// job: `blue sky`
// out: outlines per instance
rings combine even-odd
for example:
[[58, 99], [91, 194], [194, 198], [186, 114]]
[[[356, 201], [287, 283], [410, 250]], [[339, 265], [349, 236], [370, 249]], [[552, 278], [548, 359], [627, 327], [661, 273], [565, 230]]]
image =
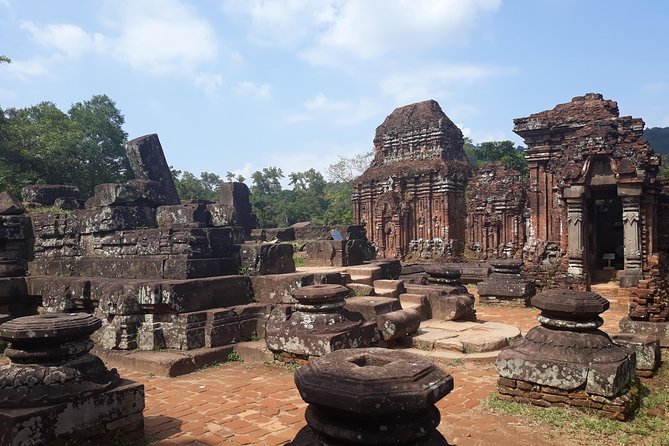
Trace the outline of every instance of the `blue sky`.
[[178, 169], [223, 175], [229, 170], [246, 176], [269, 165], [282, 168], [285, 174], [314, 168], [323, 171], [341, 155], [350, 156], [370, 151], [375, 129], [395, 107], [430, 98], [438, 101], [448, 116], [475, 142], [506, 139], [522, 142], [512, 131], [512, 119], [545, 110], [591, 91], [618, 101], [621, 114], [644, 118], [648, 127], [669, 126], [669, 71], [668, 44], [669, 2], [662, 0], [635, 2], [623, 0], [353, 0], [0, 0], [0, 53], [11, 57], [14, 63], [0, 65], [0, 108], [25, 107], [48, 99], [65, 111], [72, 104], [102, 93], [112, 98], [125, 116], [129, 138], [158, 132], [169, 163]]

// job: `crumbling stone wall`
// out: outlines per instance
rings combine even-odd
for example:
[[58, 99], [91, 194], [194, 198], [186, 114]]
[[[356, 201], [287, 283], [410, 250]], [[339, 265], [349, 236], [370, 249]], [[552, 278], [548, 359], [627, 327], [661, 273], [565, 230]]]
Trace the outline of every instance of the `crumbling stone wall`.
[[488, 163], [479, 167], [474, 176], [469, 182], [466, 190], [467, 208], [466, 257], [476, 259], [521, 258], [523, 245], [525, 241], [525, 210], [527, 194], [527, 186], [520, 173], [514, 169], [503, 165]]
[[465, 235], [465, 202], [464, 191], [471, 167], [463, 149], [463, 139], [461, 131], [445, 114], [436, 101], [431, 100], [396, 108], [377, 129], [374, 140], [375, 154], [371, 167], [353, 182], [354, 220], [366, 228], [368, 238], [376, 245], [378, 257], [401, 257], [409, 254], [412, 248], [419, 250], [429, 246], [432, 256], [459, 257], [463, 254]]
[[[221, 189], [221, 203], [199, 200], [179, 201], [157, 135], [148, 135], [128, 142], [127, 150], [136, 178], [125, 183], [98, 184], [94, 196], [86, 200], [84, 209], [36, 211], [31, 216], [34, 239], [34, 257], [28, 266], [30, 276], [26, 278], [29, 294], [42, 297], [42, 304], [47, 312], [92, 312], [104, 322], [95, 339], [101, 347], [112, 349], [190, 349], [220, 346], [262, 334], [267, 304], [254, 304], [250, 275], [294, 272], [292, 244], [245, 243], [245, 234], [250, 233], [254, 223], [248, 200], [248, 188], [237, 183], [224, 183]], [[61, 197], [64, 190], [34, 186], [30, 190], [33, 196]]]

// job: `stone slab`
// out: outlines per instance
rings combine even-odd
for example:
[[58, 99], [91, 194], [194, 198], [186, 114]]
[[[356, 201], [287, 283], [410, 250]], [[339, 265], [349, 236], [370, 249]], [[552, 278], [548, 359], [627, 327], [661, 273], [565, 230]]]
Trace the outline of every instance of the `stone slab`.
[[609, 335], [615, 344], [624, 346], [636, 352], [636, 363], [637, 373], [642, 373], [653, 374], [659, 368], [661, 361], [661, 351], [658, 338], [651, 336], [626, 333], [610, 333]]
[[345, 309], [351, 312], [361, 314], [363, 318], [368, 321], [375, 321], [377, 316], [386, 313], [394, 311], [401, 310], [401, 305], [399, 300], [395, 298], [374, 296], [361, 296], [347, 299], [346, 302]]
[[357, 283], [362, 283], [367, 285], [372, 286], [374, 281], [383, 278], [382, 270], [381, 267], [374, 265], [360, 265], [346, 268], [346, 272], [350, 275], [352, 282]]
[[73, 401], [49, 406], [16, 409], [6, 408], [0, 410], [0, 443], [4, 446], [22, 446], [42, 444], [49, 442], [61, 441], [65, 443], [74, 444], [79, 440], [94, 437], [112, 437], [117, 432], [129, 432], [142, 431], [144, 419], [140, 416], [144, 408], [144, 385], [127, 380], [122, 380], [118, 386], [110, 390]]
[[273, 363], [274, 361], [274, 354], [268, 349], [264, 340], [260, 340], [256, 341], [252, 341], [240, 342], [234, 345], [234, 349], [237, 353], [243, 362], [256, 363], [260, 364]]
[[628, 317], [623, 317], [619, 323], [620, 332], [627, 333], [648, 335], [659, 338], [661, 348], [669, 348], [669, 322], [653, 322], [632, 320]]
[[219, 347], [197, 349], [186, 352], [176, 351], [134, 351], [112, 350], [96, 348], [92, 351], [108, 365], [125, 368], [144, 373], [152, 373], [159, 376], [173, 377], [191, 373], [200, 368], [216, 363], [225, 362], [234, 348], [233, 344]]
[[274, 275], [260, 276], [254, 276], [250, 278], [252, 285], [254, 301], [264, 303], [296, 303], [296, 300], [292, 297], [292, 293], [300, 287], [314, 284], [314, 274], [310, 273], [297, 272], [293, 273]]

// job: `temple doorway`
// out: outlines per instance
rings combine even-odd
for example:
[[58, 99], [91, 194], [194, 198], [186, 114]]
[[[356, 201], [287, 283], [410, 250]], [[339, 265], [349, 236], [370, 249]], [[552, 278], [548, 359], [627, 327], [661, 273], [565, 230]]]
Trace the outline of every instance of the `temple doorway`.
[[622, 216], [622, 202], [615, 186], [591, 187], [588, 214], [589, 229], [587, 233], [590, 275], [592, 283], [600, 283], [615, 280], [619, 271], [624, 270], [624, 234]]

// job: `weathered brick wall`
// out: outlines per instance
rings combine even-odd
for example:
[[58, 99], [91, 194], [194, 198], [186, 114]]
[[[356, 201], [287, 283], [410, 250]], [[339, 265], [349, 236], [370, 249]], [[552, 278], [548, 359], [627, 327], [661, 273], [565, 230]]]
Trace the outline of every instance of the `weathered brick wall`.
[[527, 194], [527, 186], [520, 173], [509, 167], [493, 164], [486, 164], [479, 167], [474, 176], [468, 183], [466, 194], [467, 200], [466, 257], [472, 259], [519, 258], [522, 254], [522, 247], [525, 241], [525, 210]]

